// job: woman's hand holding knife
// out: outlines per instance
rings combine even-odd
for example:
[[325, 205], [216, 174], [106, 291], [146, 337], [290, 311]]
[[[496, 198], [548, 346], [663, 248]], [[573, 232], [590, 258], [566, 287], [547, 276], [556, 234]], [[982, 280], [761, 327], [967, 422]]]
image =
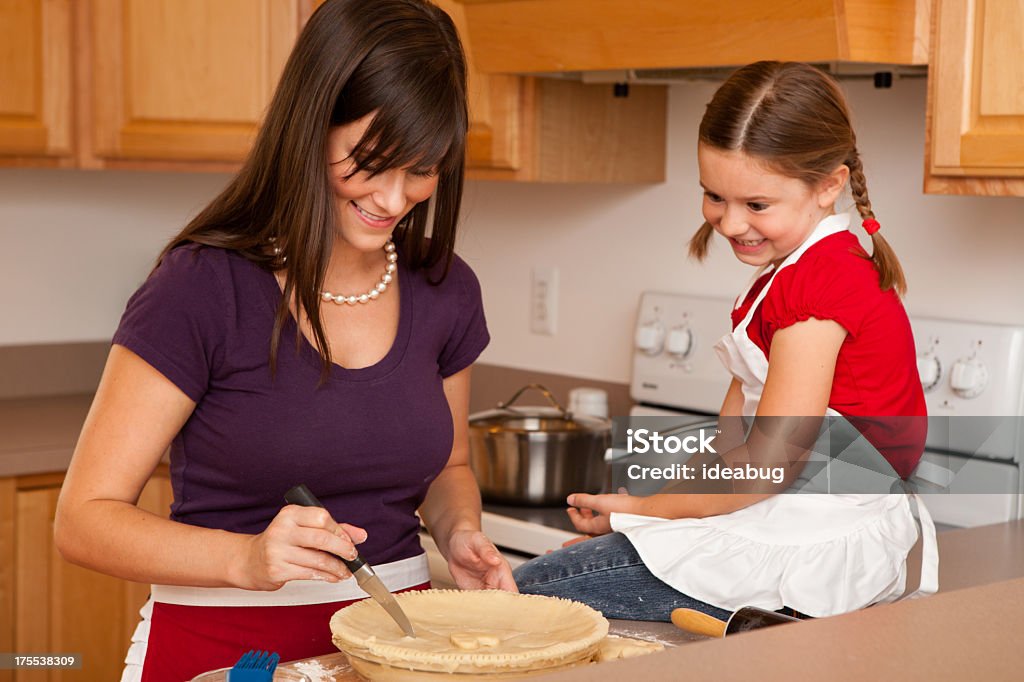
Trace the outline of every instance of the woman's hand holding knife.
[[339, 557], [355, 558], [358, 553], [355, 546], [365, 541], [368, 535], [364, 529], [344, 523], [336, 523], [324, 508], [287, 505], [277, 514], [264, 532], [250, 537], [248, 548], [236, 570], [236, 577], [232, 582], [245, 589], [272, 591], [293, 580], [322, 580], [334, 583], [350, 578], [351, 574]]

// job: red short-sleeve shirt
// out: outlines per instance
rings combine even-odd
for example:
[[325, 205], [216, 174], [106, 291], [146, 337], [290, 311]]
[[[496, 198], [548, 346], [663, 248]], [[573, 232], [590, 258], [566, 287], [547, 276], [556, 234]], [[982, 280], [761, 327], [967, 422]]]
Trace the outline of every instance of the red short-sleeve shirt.
[[[881, 290], [877, 271], [852, 233], [844, 231], [825, 238], [810, 247], [797, 262], [779, 271], [761, 305], [754, 313], [747, 329], [748, 337], [770, 358], [771, 342], [776, 331], [811, 318], [837, 321], [848, 333], [839, 352], [828, 406], [846, 417], [925, 417], [926, 407], [916, 364], [916, 350], [907, 314], [895, 292]], [[864, 433], [879, 448], [901, 476], [907, 476], [917, 464], [923, 447], [924, 420], [890, 420], [882, 425], [889, 436], [873, 438], [869, 432]], [[732, 312], [733, 329], [740, 323], [774, 271], [770, 271], [757, 280], [738, 309]], [[893, 441], [894, 431], [899, 431], [898, 448]]]

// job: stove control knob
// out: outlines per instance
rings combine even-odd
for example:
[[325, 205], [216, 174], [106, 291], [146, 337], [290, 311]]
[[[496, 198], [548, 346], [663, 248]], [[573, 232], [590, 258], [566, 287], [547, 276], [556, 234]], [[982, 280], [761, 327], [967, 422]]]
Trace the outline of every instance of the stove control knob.
[[648, 355], [653, 356], [658, 355], [662, 350], [665, 339], [665, 330], [663, 325], [657, 321], [653, 321], [645, 324], [637, 328], [635, 336], [635, 344], [638, 350]]
[[988, 372], [986, 366], [979, 360], [972, 358], [962, 358], [953, 365], [950, 378], [952, 390], [959, 396], [965, 398], [975, 398], [982, 393], [988, 382]]
[[927, 392], [935, 388], [939, 384], [942, 377], [942, 369], [941, 364], [937, 356], [930, 352], [917, 355], [917, 365], [920, 378], [923, 389]]
[[694, 339], [692, 330], [685, 326], [677, 326], [669, 330], [665, 344], [666, 351], [671, 355], [679, 359], [684, 359], [690, 355], [694, 346]]

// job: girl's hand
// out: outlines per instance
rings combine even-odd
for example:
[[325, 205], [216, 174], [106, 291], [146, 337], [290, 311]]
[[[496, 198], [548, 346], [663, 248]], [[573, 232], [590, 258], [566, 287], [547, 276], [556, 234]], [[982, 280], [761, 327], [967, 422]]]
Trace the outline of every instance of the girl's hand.
[[499, 589], [518, 593], [509, 564], [492, 543], [481, 531], [462, 530], [453, 532], [449, 540], [448, 567], [459, 589]]
[[573, 524], [578, 531], [590, 536], [606, 534], [612, 532], [610, 524], [610, 513], [615, 512], [634, 513], [637, 498], [624, 493], [595, 495], [577, 493], [568, 496], [567, 502], [570, 506], [567, 512]]
[[240, 555], [241, 564], [235, 567], [236, 580], [232, 581], [245, 589], [272, 591], [293, 580], [323, 580], [335, 583], [352, 576], [338, 556], [353, 559], [358, 555], [355, 545], [364, 542], [368, 536], [365, 530], [348, 524], [337, 524], [324, 508], [288, 505], [279, 512], [264, 532], [248, 538], [248, 551]]

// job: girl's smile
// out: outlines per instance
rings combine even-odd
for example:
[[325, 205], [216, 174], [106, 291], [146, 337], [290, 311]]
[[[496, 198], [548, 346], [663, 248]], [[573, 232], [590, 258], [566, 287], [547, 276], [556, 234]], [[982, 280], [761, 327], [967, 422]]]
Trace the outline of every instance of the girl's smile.
[[704, 195], [702, 211], [706, 221], [720, 234], [727, 238], [737, 258], [750, 265], [761, 266], [773, 263], [778, 264], [803, 243], [821, 220], [833, 212], [833, 206], [844, 185], [849, 172], [846, 166], [842, 166], [813, 186], [799, 179], [777, 173], [761, 160], [739, 151], [722, 150], [701, 143], [698, 148], [698, 162]]
[[767, 244], [767, 240], [763, 239], [751, 240], [741, 240], [733, 238], [729, 238], [734, 250], [738, 253], [743, 253], [747, 255], [752, 255], [757, 253]]

